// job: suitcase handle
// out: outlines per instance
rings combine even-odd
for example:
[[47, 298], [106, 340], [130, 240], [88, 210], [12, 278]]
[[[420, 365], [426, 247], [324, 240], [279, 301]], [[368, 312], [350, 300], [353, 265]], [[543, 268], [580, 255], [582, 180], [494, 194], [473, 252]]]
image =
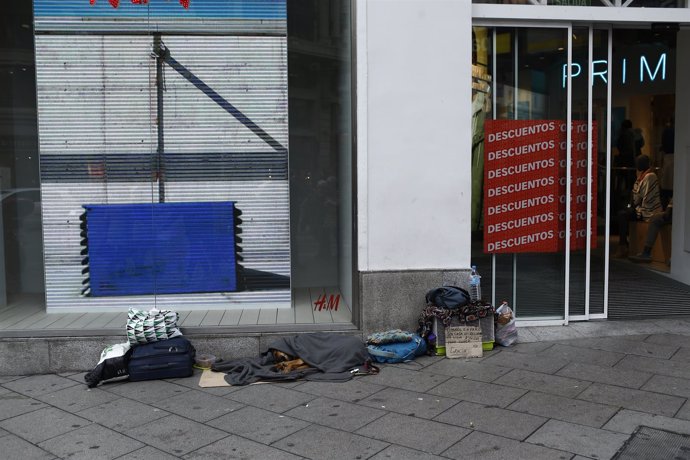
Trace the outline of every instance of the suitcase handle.
[[152, 365], [143, 367], [147, 370], [152, 370], [167, 369], [169, 366], [168, 362], [164, 364]]

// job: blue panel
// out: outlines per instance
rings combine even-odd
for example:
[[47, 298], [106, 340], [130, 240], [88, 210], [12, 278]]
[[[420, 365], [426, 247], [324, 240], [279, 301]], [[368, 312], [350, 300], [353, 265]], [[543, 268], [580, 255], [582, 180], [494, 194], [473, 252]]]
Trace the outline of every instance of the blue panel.
[[236, 227], [234, 202], [196, 202], [182, 203], [84, 205], [85, 213], [90, 296], [191, 293], [198, 292], [229, 292], [238, 290], [237, 276]]
[[88, 0], [34, 0], [34, 7], [35, 17], [62, 17], [67, 16], [86, 17], [171, 18], [256, 19], [273, 20], [286, 18], [286, 0], [190, 0], [189, 9], [183, 8], [177, 0], [149, 0], [148, 4], [132, 4], [130, 0], [120, 0], [118, 8], [113, 8], [108, 0], [97, 0], [93, 6]]

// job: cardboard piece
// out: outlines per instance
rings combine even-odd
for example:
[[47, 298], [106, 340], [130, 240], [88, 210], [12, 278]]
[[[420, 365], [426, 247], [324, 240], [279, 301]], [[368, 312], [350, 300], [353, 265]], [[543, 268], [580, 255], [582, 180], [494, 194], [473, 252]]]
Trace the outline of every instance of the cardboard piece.
[[464, 358], [483, 357], [482, 342], [482, 332], [481, 327], [471, 326], [451, 326], [446, 328], [445, 334], [446, 348], [446, 356], [449, 358]]

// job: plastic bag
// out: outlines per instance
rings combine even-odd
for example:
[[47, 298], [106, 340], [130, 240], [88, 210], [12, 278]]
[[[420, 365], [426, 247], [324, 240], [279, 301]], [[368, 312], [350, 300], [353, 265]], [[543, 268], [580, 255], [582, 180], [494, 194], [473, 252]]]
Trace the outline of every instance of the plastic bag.
[[512, 310], [506, 301], [503, 301], [501, 305], [496, 310], [495, 319], [496, 317], [495, 334], [495, 342], [502, 346], [509, 346], [516, 342], [518, 338], [518, 335], [515, 318]]
[[126, 325], [126, 331], [128, 340], [131, 345], [144, 344], [168, 339], [183, 336], [177, 325], [178, 313], [173, 311], [153, 309], [149, 311], [138, 310], [131, 307], [128, 312], [128, 317]]
[[133, 350], [128, 342], [108, 346], [102, 351], [100, 359], [96, 367], [85, 375], [84, 378], [89, 388], [96, 387], [99, 382], [115, 378], [128, 376], [128, 369], [129, 359]]

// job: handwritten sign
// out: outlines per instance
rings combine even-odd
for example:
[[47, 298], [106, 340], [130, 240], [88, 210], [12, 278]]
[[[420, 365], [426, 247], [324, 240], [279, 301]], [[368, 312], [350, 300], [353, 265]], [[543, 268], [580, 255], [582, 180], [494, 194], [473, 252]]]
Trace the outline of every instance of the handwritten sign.
[[482, 344], [482, 332], [481, 327], [469, 326], [453, 326], [446, 328], [445, 334], [446, 344], [446, 356], [449, 358], [464, 358], [483, 357]]

